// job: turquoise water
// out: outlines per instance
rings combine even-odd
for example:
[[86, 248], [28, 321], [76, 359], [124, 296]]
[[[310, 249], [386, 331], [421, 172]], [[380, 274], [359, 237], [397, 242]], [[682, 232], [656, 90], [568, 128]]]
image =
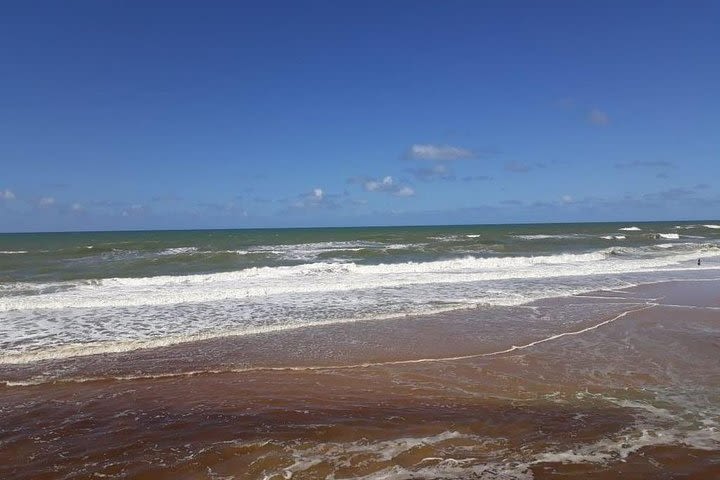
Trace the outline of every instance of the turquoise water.
[[166, 345], [201, 338], [248, 334], [319, 324], [425, 314], [470, 307], [517, 305], [539, 299], [695, 275], [697, 271], [720, 268], [720, 226], [717, 221], [689, 222], [345, 228], [13, 234], [0, 235], [0, 363], [20, 363], [51, 358]]

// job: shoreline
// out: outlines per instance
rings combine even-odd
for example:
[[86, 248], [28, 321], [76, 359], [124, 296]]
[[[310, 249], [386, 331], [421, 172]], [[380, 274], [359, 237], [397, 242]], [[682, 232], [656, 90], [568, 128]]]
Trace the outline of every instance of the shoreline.
[[[0, 477], [12, 479], [51, 478], [62, 473], [69, 478], [84, 478], [95, 473], [130, 478], [218, 478], [327, 478], [494, 478], [517, 479], [575, 478], [610, 479], [622, 474], [637, 478], [711, 476], [720, 473], [720, 357], [717, 353], [720, 330], [720, 280], [660, 283], [538, 301], [521, 307], [500, 307], [381, 322], [364, 322], [204, 342], [117, 355], [85, 357], [80, 361], [38, 365], [39, 370], [59, 369], [67, 378], [25, 387], [0, 386], [0, 402], [5, 420], [0, 434]], [[94, 372], [99, 378], [81, 383], [72, 379]]]
[[[591, 291], [569, 296], [544, 298], [515, 306], [480, 305], [450, 308], [434, 313], [418, 315], [407, 314], [376, 318], [323, 322], [242, 334], [220, 333], [163, 345], [116, 351], [109, 350], [66, 357], [52, 357], [30, 362], [0, 364], [0, 385], [23, 386], [23, 380], [5, 376], [8, 372], [65, 369], [71, 364], [122, 363], [146, 360], [140, 367], [150, 367], [146, 375], [114, 375], [116, 380], [196, 375], [206, 373], [240, 373], [257, 371], [350, 369], [384, 365], [441, 362], [487, 357], [509, 353], [568, 336], [578, 335], [615, 321], [635, 311], [657, 306], [700, 309], [710, 297], [704, 289], [691, 288], [695, 285], [720, 283], [715, 277], [698, 279], [664, 280], [614, 289]], [[573, 327], [542, 337], [546, 324], [541, 332], [522, 331], [519, 341], [510, 342], [506, 339], [508, 316], [516, 323], [524, 322], [526, 316], [543, 309], [551, 309], [576, 304], [600, 306], [610, 309], [591, 318], [573, 319]], [[217, 355], [231, 355], [240, 349], [244, 354], [230, 361], [231, 367], [177, 372], [155, 371], [150, 364], [164, 357], [175, 359], [190, 358], [191, 363], [206, 356], [202, 352], [217, 351]], [[455, 337], [473, 335], [479, 327], [484, 335], [499, 333], [502, 337], [475, 339], [468, 344], [464, 339], [438, 349], [433, 325], [442, 323]], [[326, 350], [344, 349], [345, 362], [332, 363], [333, 359], [321, 354], [319, 364], [312, 364], [313, 352], [293, 353], [297, 345], [309, 345]], [[78, 380], [60, 378], [28, 379], [28, 385], [67, 381], [102, 381], [102, 375]], [[477, 325], [468, 320], [483, 316], [492, 318], [493, 324]], [[398, 342], [415, 341], [411, 352], [397, 350]], [[435, 356], [414, 357], [416, 351], [437, 352]], [[355, 348], [352, 343], [362, 343], [363, 351], [347, 357]], [[704, 307], [720, 309], [719, 300]], [[669, 296], [673, 304], [659, 301]], [[217, 367], [223, 364], [216, 362], [209, 365]]]
[[[463, 315], [470, 315], [478, 309], [531, 308], [535, 305], [543, 305], [549, 302], [562, 302], [571, 299], [589, 298], [598, 292], [620, 292], [632, 288], [642, 288], [656, 284], [709, 282], [720, 279], [719, 267], [704, 268], [700, 271], [690, 267], [670, 271], [675, 273], [676, 278], [663, 279], [599, 290], [588, 290], [564, 296], [549, 296], [517, 304], [490, 304], [472, 303], [439, 307], [432, 311], [419, 313], [407, 312], [367, 317], [334, 319], [298, 324], [281, 324], [233, 331], [205, 332], [153, 339], [122, 340], [110, 342], [101, 342], [86, 344], [70, 344], [43, 351], [30, 351], [7, 354], [0, 356], [0, 376], [3, 371], [43, 362], [59, 362], [80, 360], [85, 357], [109, 355], [131, 355], [145, 351], [190, 347], [195, 344], [229, 341], [237, 337], [245, 337], [281, 335], [298, 330], [332, 328], [339, 326], [356, 324], [373, 326], [380, 322], [399, 322], [428, 318], [438, 318], [441, 322], [446, 316]], [[705, 278], [682, 278], [687, 275], [699, 272]]]

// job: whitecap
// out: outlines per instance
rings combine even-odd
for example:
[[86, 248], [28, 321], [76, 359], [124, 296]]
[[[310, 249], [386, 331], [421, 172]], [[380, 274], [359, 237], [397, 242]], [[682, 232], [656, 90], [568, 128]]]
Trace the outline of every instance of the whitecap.
[[530, 234], [526, 235], [511, 235], [515, 238], [526, 240], [532, 240], [555, 239], [576, 239], [581, 237], [583, 235], [577, 234]]
[[[75, 308], [131, 307], [153, 305], [172, 305], [184, 303], [199, 303], [232, 299], [245, 300], [283, 294], [303, 294], [354, 291], [367, 289], [404, 287], [445, 283], [449, 284], [514, 279], [529, 279], [579, 276], [650, 271], [672, 267], [697, 257], [698, 250], [666, 257], [637, 258], [631, 255], [613, 255], [617, 250], [605, 249], [587, 253], [530, 256], [479, 257], [471, 256], [447, 260], [366, 265], [351, 262], [337, 263], [323, 262], [291, 266], [255, 267], [222, 273], [125, 278], [106, 278], [92, 283], [82, 282], [67, 282], [68, 288], [41, 295], [0, 297], [0, 311]], [[705, 257], [720, 255], [716, 249], [702, 252]]]

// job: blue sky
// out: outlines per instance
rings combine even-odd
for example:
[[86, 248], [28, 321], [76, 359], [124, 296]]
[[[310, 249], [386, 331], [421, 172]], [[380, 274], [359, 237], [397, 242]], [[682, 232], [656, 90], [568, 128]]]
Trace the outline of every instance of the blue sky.
[[0, 14], [0, 231], [457, 223], [489, 223], [717, 218], [720, 210], [720, 27], [719, 2], [492, 2], [237, 2], [97, 1], [51, 2], [27, 1], [2, 4]]

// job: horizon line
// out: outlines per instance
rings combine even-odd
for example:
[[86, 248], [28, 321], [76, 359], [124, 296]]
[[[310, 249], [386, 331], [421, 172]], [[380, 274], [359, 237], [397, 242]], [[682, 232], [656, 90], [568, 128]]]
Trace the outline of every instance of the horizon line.
[[266, 227], [228, 227], [206, 228], [167, 228], [90, 230], [26, 231], [0, 232], [0, 235], [54, 234], [93, 233], [129, 233], [152, 232], [184, 232], [254, 230], [308, 230], [341, 229], [388, 228], [412, 228], [435, 227], [480, 227], [526, 225], [548, 225], [593, 224], [644, 223], [685, 223], [720, 222], [720, 219], [711, 219], [639, 220], [630, 220], [586, 221], [567, 222], [519, 222], [497, 223], [464, 223], [442, 224], [408, 224], [386, 225], [372, 225], [318, 226]]

